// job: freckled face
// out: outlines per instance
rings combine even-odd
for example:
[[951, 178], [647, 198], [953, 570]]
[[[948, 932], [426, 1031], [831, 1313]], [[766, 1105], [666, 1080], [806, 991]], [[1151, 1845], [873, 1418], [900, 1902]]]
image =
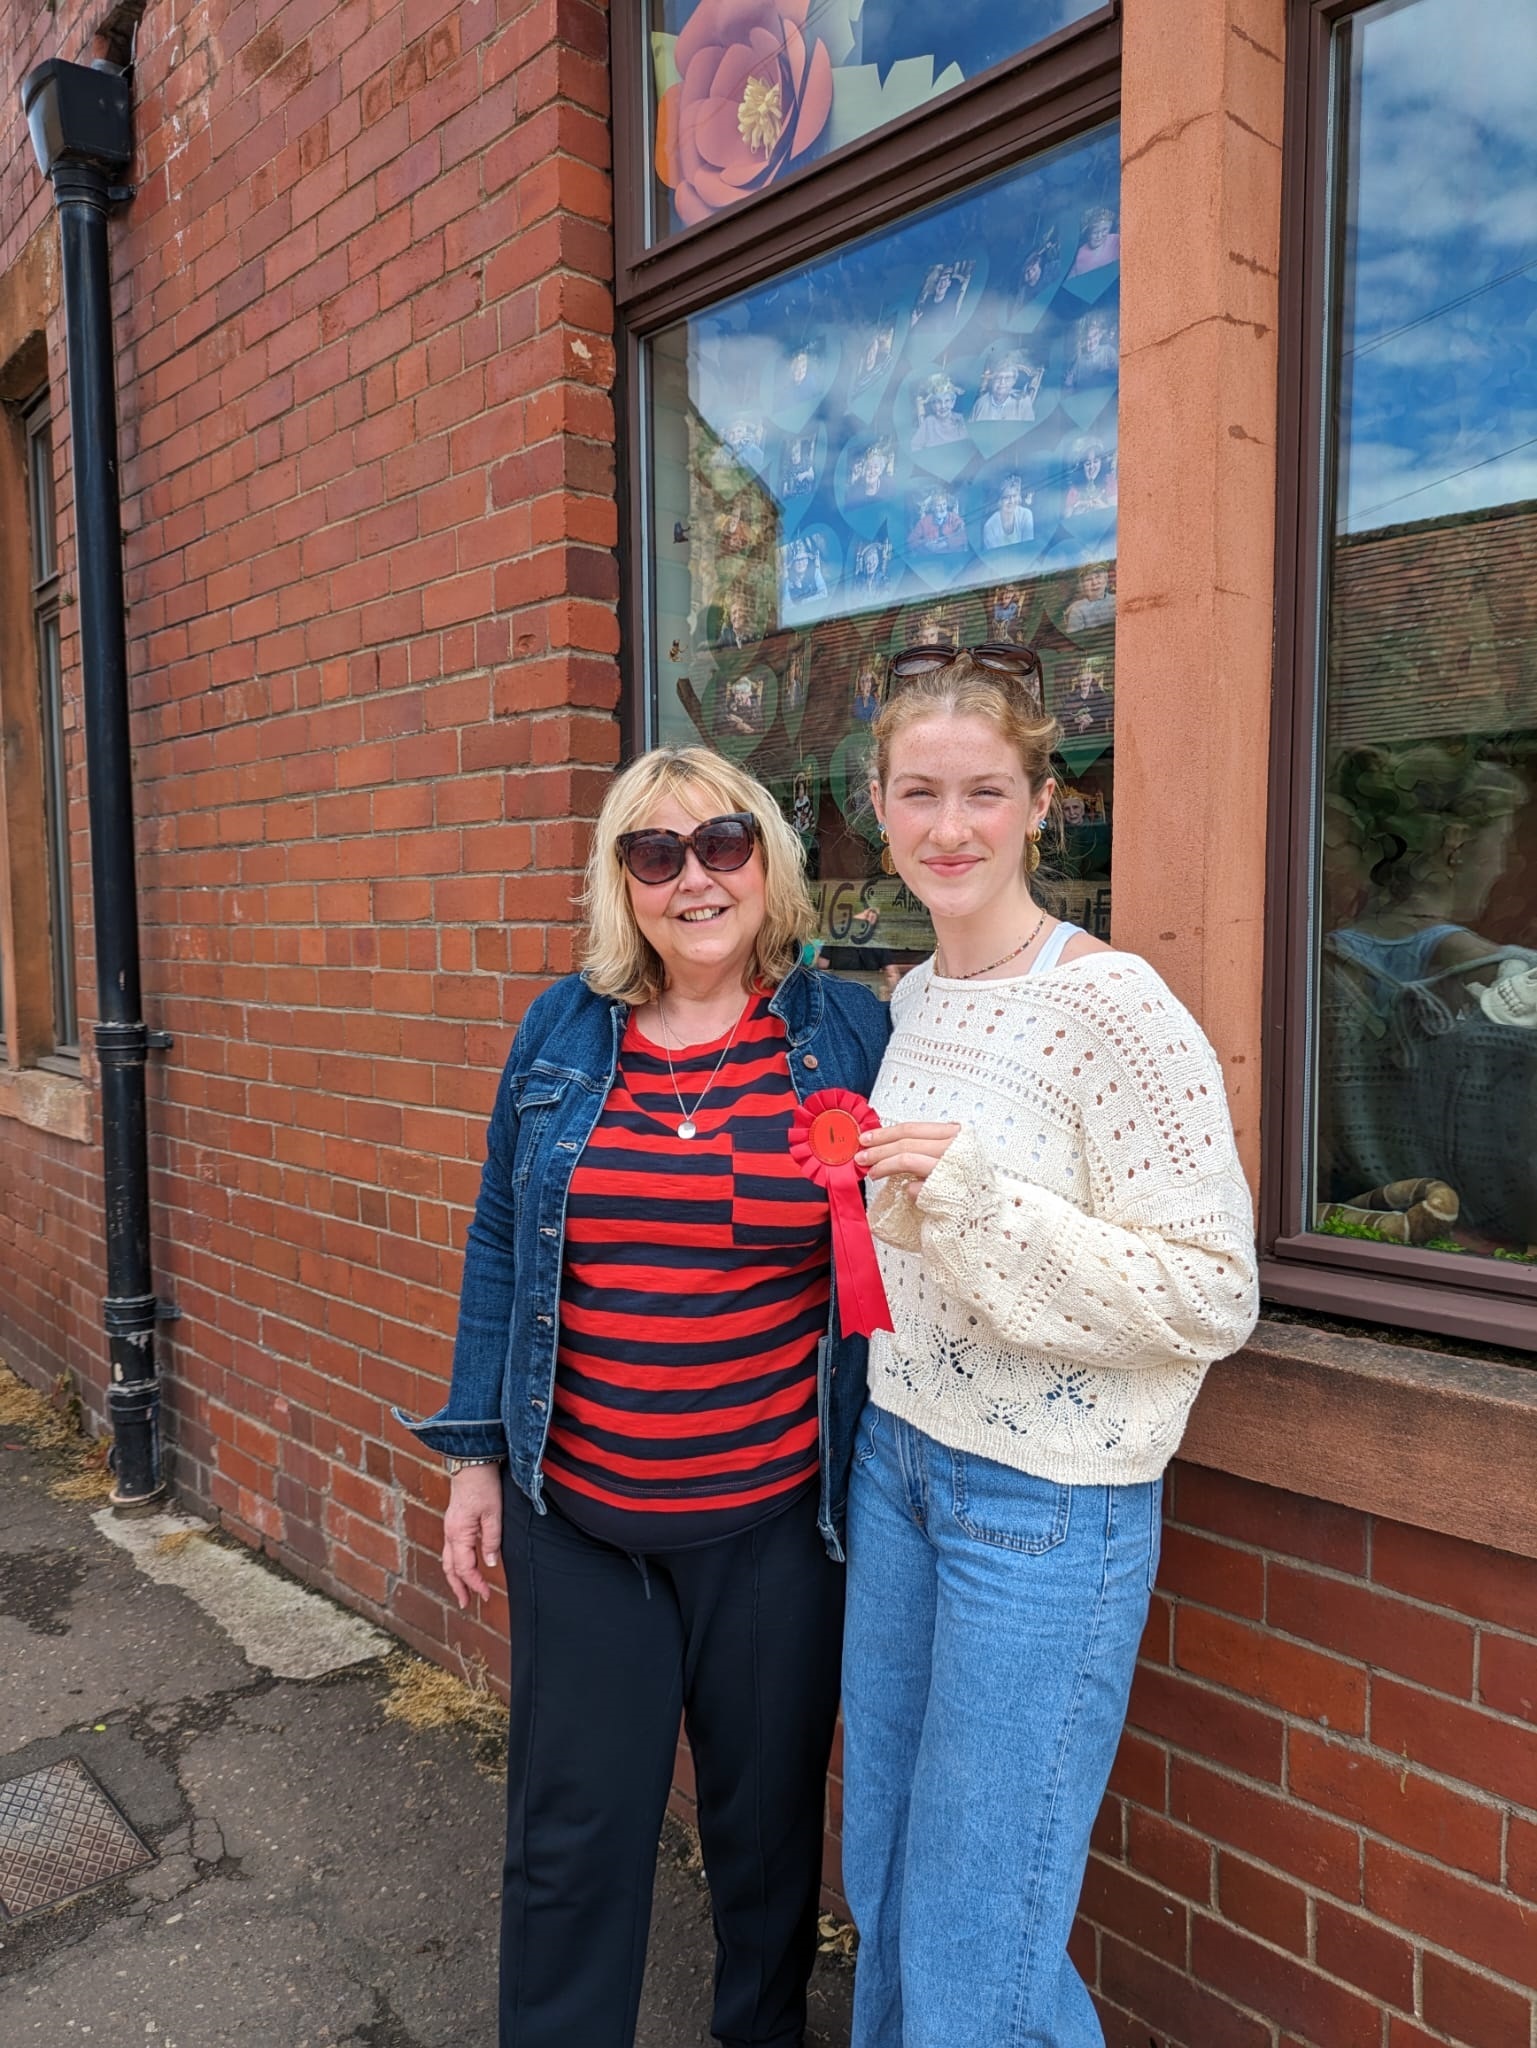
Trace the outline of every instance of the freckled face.
[[934, 915], [950, 918], [971, 918], [1020, 887], [1028, 838], [1044, 817], [1053, 788], [1049, 781], [1033, 791], [1017, 751], [988, 718], [940, 712], [912, 721], [893, 741], [887, 785], [871, 785], [877, 814], [888, 831], [891, 855], [902, 879]]

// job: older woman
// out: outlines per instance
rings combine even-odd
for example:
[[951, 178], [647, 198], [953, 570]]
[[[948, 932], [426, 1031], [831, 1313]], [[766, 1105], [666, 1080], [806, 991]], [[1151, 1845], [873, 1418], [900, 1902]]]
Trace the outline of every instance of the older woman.
[[843, 1601], [842, 1532], [852, 1440], [865, 1389], [864, 1344], [838, 1337], [826, 1196], [793, 1167], [787, 1133], [798, 1100], [824, 1087], [870, 1088], [888, 1030], [872, 995], [798, 965], [812, 921], [797, 838], [759, 782], [703, 748], [652, 751], [616, 778], [601, 811], [588, 873], [586, 967], [536, 999], [516, 1037], [495, 1101], [481, 1195], [471, 1224], [449, 1402], [415, 1433], [447, 1458], [453, 1486], [444, 1524], [443, 1570], [460, 1604], [490, 1591], [485, 1572], [505, 1560], [512, 1646], [509, 1823], [504, 1878], [500, 2023], [502, 2048], [622, 2048], [634, 2039], [658, 1840], [681, 1714], [690, 1737], [718, 1947], [713, 2031], [722, 2043], [797, 2048], [803, 2037], [820, 1873], [824, 1778], [836, 1712]]

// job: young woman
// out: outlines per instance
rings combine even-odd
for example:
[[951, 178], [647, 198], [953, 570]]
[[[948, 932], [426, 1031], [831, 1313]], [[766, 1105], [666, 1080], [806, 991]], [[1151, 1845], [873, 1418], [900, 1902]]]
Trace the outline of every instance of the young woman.
[[1028, 649], [982, 648], [973, 655], [918, 649], [896, 657], [878, 722], [873, 797], [899, 875], [932, 914], [937, 952], [894, 991], [893, 1032], [873, 1099], [883, 1121], [862, 1155], [875, 1187], [871, 1213], [895, 1329], [874, 1339], [850, 1497], [850, 1584], [845, 1656], [845, 1884], [861, 1935], [853, 2048], [1097, 2048], [1104, 2036], [1066, 1946], [1096, 1813], [1116, 1750], [1158, 1556], [1161, 1481], [1207, 1364], [1241, 1346], [1257, 1315], [1251, 1203], [1235, 1152], [1219, 1067], [1198, 1026], [1148, 965], [1056, 920], [1033, 900], [1029, 877], [1054, 796], [1048, 761], [1058, 728], [1039, 712], [1039, 665]]
[[826, 1193], [798, 1174], [787, 1147], [798, 1100], [827, 1086], [867, 1091], [888, 1031], [885, 1011], [869, 992], [798, 964], [813, 922], [799, 841], [760, 782], [701, 747], [647, 753], [613, 781], [599, 816], [588, 870], [585, 966], [532, 1003], [509, 1055], [490, 1124], [487, 1165], [468, 1241], [449, 1402], [436, 1417], [408, 1425], [450, 1468], [442, 1566], [460, 1605], [489, 1593], [486, 1571], [505, 1563], [512, 1655], [499, 2038], [504, 2048], [628, 2048], [635, 2034], [658, 1840], [682, 1716], [691, 1742], [718, 1951], [712, 2031], [725, 2048], [801, 2048], [815, 1943], [826, 1771], [837, 1705], [844, 1511], [854, 1429], [863, 1398], [864, 1342], [839, 1335]]

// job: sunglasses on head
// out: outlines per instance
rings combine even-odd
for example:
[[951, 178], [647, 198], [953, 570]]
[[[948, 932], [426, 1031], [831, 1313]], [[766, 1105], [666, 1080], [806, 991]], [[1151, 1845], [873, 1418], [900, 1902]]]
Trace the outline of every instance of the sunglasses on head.
[[1035, 650], [1006, 643], [983, 643], [964, 648], [942, 643], [925, 644], [899, 651], [888, 661], [885, 696], [889, 698], [905, 683], [942, 670], [964, 653], [979, 667], [1021, 687], [1039, 704], [1041, 697], [1042, 667]]
[[647, 829], [620, 834], [616, 842], [618, 855], [629, 873], [641, 883], [652, 885], [673, 881], [682, 873], [690, 849], [705, 870], [716, 873], [733, 872], [747, 865], [758, 838], [758, 820], [750, 813], [736, 813], [705, 820], [687, 837], [666, 829]]

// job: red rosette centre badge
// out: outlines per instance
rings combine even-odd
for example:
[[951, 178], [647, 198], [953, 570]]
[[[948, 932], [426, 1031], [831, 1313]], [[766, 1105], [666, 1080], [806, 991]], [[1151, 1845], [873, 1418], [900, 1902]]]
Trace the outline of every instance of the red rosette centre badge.
[[854, 1162], [865, 1132], [879, 1128], [879, 1119], [864, 1097], [844, 1089], [825, 1089], [802, 1101], [792, 1119], [788, 1149], [801, 1174], [827, 1190], [831, 1216], [834, 1266], [843, 1335], [869, 1335], [876, 1330], [893, 1328], [859, 1183], [864, 1173]]

